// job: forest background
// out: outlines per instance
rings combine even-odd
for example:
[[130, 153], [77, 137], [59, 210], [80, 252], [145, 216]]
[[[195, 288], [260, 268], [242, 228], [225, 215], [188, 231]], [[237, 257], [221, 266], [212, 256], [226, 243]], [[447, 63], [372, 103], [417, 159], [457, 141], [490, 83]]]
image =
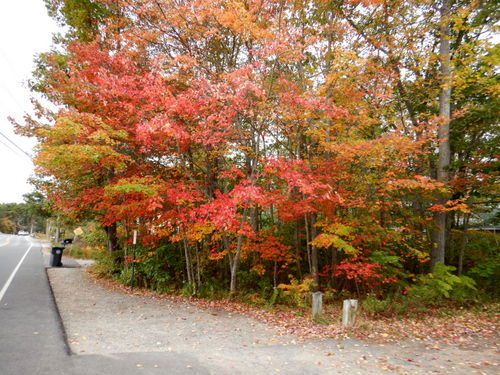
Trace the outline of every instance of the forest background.
[[[334, 299], [346, 295], [368, 296], [372, 304], [397, 299], [430, 304], [445, 300], [474, 301], [480, 290], [496, 296], [499, 272], [498, 211], [498, 75], [499, 49], [495, 39], [500, 11], [496, 1], [362, 0], [210, 0], [45, 0], [50, 15], [66, 26], [67, 34], [55, 36], [53, 49], [38, 56], [30, 86], [58, 107], [53, 111], [34, 101], [38, 115], [16, 125], [19, 133], [38, 138], [35, 185], [48, 201], [41, 202], [59, 241], [61, 227], [85, 229], [78, 246], [100, 248], [97, 273], [160, 291], [212, 297], [229, 295], [301, 304], [310, 291], [322, 290]], [[17, 230], [12, 214], [3, 214], [0, 231]], [[138, 245], [133, 245], [134, 231], [138, 233]], [[2, 211], [16, 211], [3, 205]]]

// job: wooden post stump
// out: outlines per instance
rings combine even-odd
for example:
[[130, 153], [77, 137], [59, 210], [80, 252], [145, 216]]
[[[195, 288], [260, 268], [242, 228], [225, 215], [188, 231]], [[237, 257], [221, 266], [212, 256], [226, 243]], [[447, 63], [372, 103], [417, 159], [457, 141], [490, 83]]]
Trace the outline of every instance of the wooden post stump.
[[356, 314], [358, 307], [358, 300], [354, 299], [350, 299], [348, 300], [344, 300], [343, 303], [343, 316], [342, 323], [343, 327], [347, 327], [353, 325], [355, 322], [356, 318]]
[[315, 319], [319, 318], [322, 314], [322, 297], [323, 293], [321, 292], [314, 292], [316, 293], [312, 293], [312, 315], [313, 319]]

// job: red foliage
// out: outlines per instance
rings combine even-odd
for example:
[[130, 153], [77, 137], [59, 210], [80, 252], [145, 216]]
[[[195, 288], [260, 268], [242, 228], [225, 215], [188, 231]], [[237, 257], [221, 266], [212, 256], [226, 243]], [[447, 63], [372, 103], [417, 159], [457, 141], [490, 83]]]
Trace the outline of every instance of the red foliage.
[[325, 276], [331, 272], [332, 276], [339, 277], [343, 277], [349, 280], [353, 280], [360, 285], [370, 288], [378, 287], [383, 284], [396, 283], [397, 279], [393, 277], [388, 277], [384, 276], [380, 265], [376, 263], [361, 261], [353, 261], [343, 260], [340, 265], [333, 265], [335, 266], [328, 265], [324, 266], [322, 276]]

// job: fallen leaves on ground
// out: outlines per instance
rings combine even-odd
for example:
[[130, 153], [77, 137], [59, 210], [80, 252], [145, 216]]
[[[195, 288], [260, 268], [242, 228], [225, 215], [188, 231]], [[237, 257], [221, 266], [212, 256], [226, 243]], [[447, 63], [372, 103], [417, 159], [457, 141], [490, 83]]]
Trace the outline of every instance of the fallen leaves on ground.
[[498, 339], [499, 317], [498, 308], [493, 304], [480, 311], [460, 310], [451, 315], [439, 316], [439, 310], [431, 311], [423, 316], [415, 318], [387, 318], [367, 319], [353, 331], [355, 337], [366, 340], [372, 339], [377, 341], [394, 342], [404, 339], [426, 343], [429, 349], [440, 350], [439, 344], [454, 345], [474, 349], [483, 346], [496, 346]]
[[320, 323], [314, 322], [310, 315], [310, 309], [296, 307], [292, 308], [281, 307], [272, 309], [266, 309], [227, 299], [211, 300], [167, 294], [160, 294], [144, 289], [132, 289], [128, 286], [106, 279], [93, 277], [94, 281], [109, 289], [118, 290], [127, 294], [145, 298], [187, 304], [209, 311], [211, 315], [216, 316], [222, 311], [229, 313], [228, 318], [233, 313], [248, 316], [277, 329], [279, 335], [293, 335], [297, 337], [297, 341], [332, 338], [336, 339], [355, 338], [362, 340], [382, 343], [409, 340], [424, 343], [429, 350], [440, 350], [440, 345], [455, 345], [472, 349], [480, 349], [487, 346], [496, 348], [498, 340], [499, 316], [497, 303], [485, 307], [483, 311], [475, 312], [467, 310], [457, 311], [451, 315], [439, 316], [439, 310], [431, 311], [424, 316], [413, 318], [370, 318], [361, 314], [355, 327], [346, 329], [341, 326], [341, 308], [337, 306], [326, 306], [324, 313], [325, 320]]

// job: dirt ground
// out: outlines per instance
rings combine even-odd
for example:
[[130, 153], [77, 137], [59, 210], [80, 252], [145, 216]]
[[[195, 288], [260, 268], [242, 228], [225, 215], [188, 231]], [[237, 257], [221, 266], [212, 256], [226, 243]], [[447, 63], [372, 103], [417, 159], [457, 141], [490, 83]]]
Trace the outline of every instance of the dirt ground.
[[215, 374], [388, 374], [498, 374], [499, 351], [495, 342], [486, 342], [478, 348], [469, 349], [451, 345], [437, 346], [429, 343], [404, 341], [387, 344], [378, 344], [349, 339], [341, 341], [327, 340], [304, 340], [244, 315], [216, 310], [204, 309], [185, 303], [133, 295], [103, 287], [87, 274], [84, 268], [48, 268], [49, 278], [64, 325], [71, 350], [75, 355], [108, 355], [139, 352], [162, 353], [168, 352], [185, 353], [195, 357]]

